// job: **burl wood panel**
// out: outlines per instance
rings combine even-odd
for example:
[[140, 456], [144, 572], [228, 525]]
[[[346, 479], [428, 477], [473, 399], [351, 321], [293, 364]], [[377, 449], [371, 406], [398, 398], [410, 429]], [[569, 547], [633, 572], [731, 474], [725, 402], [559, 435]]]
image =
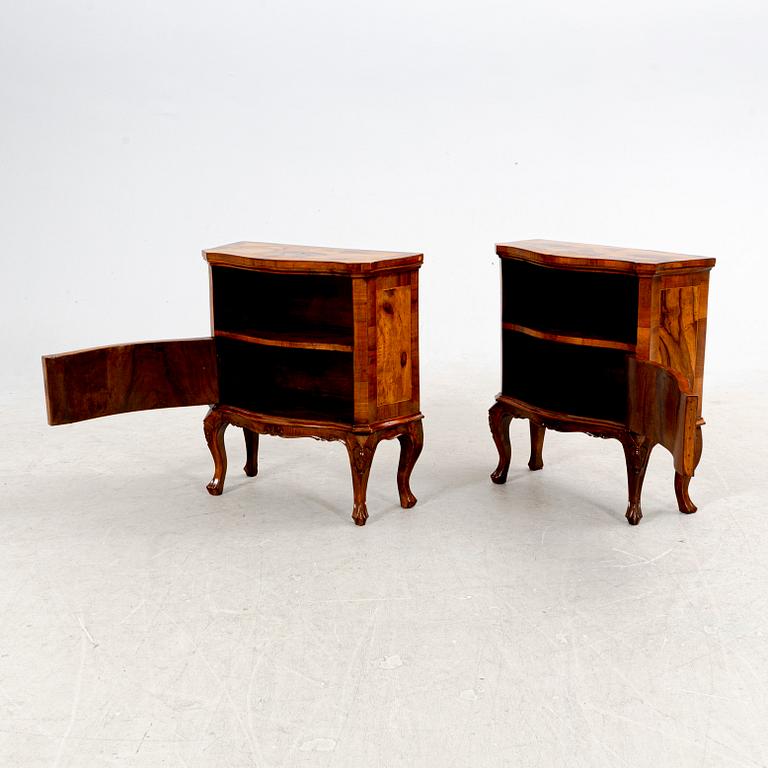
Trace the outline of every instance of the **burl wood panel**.
[[689, 389], [694, 387], [696, 370], [698, 323], [701, 318], [699, 299], [699, 289], [696, 285], [677, 288], [668, 288], [660, 291], [660, 317], [658, 331], [657, 359], [662, 364], [679, 372], [688, 380]]
[[543, 240], [527, 240], [507, 243], [499, 243], [496, 247], [497, 254], [503, 258], [520, 258], [530, 262], [549, 266], [600, 271], [614, 271], [633, 272], [637, 274], [653, 274], [684, 269], [711, 269], [715, 264], [714, 258], [657, 251], [599, 245]]
[[383, 406], [410, 400], [412, 392], [411, 327], [411, 287], [407, 285], [377, 290], [377, 406]]
[[117, 345], [43, 357], [48, 422], [52, 425], [68, 423], [125, 412], [162, 408], [216, 403], [219, 397], [215, 346], [212, 338], [202, 338]]
[[371, 274], [398, 268], [421, 265], [424, 256], [418, 253], [359, 250], [243, 241], [204, 250], [202, 255], [212, 265], [218, 265], [277, 272], [301, 272], [361, 274]]

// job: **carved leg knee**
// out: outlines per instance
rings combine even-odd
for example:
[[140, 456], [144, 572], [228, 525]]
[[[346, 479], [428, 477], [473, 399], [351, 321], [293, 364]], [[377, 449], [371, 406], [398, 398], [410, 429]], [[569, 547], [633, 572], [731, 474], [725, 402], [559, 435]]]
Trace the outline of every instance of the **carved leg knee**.
[[352, 516], [355, 524], [360, 526], [364, 525], [368, 517], [366, 502], [366, 492], [370, 469], [378, 439], [375, 435], [364, 436], [350, 435], [345, 439], [350, 461], [353, 485], [354, 503]]
[[226, 474], [227, 462], [224, 440], [224, 434], [228, 423], [214, 406], [208, 412], [204, 420], [204, 434], [214, 462], [214, 476], [207, 486], [208, 492], [212, 495], [220, 495], [223, 491], [223, 487]]
[[545, 433], [545, 427], [532, 421], [529, 421], [530, 432], [531, 450], [528, 466], [531, 471], [539, 470], [543, 468], [542, 452]]
[[626, 513], [626, 517], [630, 525], [637, 525], [642, 517], [641, 504], [640, 502], [643, 482], [649, 458], [653, 445], [645, 436], [632, 433], [628, 433], [622, 440], [627, 466], [629, 503]]
[[407, 431], [398, 436], [401, 448], [400, 457], [397, 474], [398, 489], [402, 508], [411, 508], [416, 504], [417, 500], [410, 488], [409, 482], [412, 471], [423, 447], [423, 428], [420, 420], [408, 423]]
[[258, 473], [258, 462], [259, 434], [245, 427], [243, 429], [246, 448], [246, 462], [244, 468], [246, 475], [250, 477], [255, 477]]
[[499, 462], [491, 477], [492, 481], [497, 484], [502, 484], [506, 482], [509, 467], [511, 459], [511, 445], [509, 437], [509, 426], [512, 416], [498, 401], [489, 409], [489, 424], [492, 435], [499, 454]]

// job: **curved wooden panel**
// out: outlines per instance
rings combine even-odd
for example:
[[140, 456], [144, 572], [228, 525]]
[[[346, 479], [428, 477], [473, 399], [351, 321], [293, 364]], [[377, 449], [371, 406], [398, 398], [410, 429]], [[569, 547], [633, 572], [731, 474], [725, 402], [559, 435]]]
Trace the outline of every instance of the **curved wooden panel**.
[[652, 442], [661, 444], [673, 454], [675, 471], [683, 475], [692, 476], [695, 468], [695, 442], [698, 406], [698, 396], [690, 393], [688, 384], [680, 374], [659, 364], [628, 357], [628, 426], [631, 431], [647, 436]]
[[52, 425], [69, 423], [119, 413], [160, 408], [217, 403], [219, 399], [215, 345], [212, 338], [193, 339], [137, 343], [96, 348], [43, 357], [48, 422]]

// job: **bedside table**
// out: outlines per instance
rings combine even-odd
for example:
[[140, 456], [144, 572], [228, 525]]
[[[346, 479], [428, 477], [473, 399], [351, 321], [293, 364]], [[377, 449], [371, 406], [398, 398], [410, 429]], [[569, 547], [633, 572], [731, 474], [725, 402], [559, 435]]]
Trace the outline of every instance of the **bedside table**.
[[502, 313], [502, 389], [489, 413], [490, 429], [499, 453], [499, 464], [491, 477], [494, 483], [505, 483], [511, 458], [509, 423], [512, 418], [529, 419], [531, 446], [529, 469], [541, 469], [545, 430], [580, 431], [599, 437], [618, 439], [623, 445], [627, 467], [629, 504], [625, 517], [634, 526], [641, 518], [641, 491], [650, 452], [657, 443], [672, 452], [675, 472], [674, 487], [680, 512], [690, 513], [697, 511], [688, 494], [688, 485], [702, 454], [701, 407], [709, 275], [715, 259], [659, 252], [539, 240], [498, 244], [497, 253], [501, 259]]
[[401, 507], [408, 508], [417, 503], [408, 483], [423, 443], [419, 395], [418, 335], [418, 271], [423, 259], [422, 254], [348, 250], [263, 243], [240, 242], [203, 251], [210, 273], [212, 338], [128, 344], [43, 357], [49, 423], [53, 425], [129, 411], [199, 404], [212, 405], [204, 421], [204, 433], [214, 461], [214, 476], [207, 488], [212, 495], [222, 494], [227, 465], [223, 434], [229, 423], [244, 428], [247, 476], [256, 476], [259, 434], [343, 441], [348, 450], [354, 494], [353, 520], [360, 526], [367, 520], [366, 491], [371, 464], [378, 441], [398, 437], [401, 447], [397, 478]]

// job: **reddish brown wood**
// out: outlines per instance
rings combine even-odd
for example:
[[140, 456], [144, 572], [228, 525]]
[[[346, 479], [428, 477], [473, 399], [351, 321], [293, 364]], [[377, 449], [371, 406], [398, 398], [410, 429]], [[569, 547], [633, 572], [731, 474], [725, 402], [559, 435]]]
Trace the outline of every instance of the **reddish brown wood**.
[[247, 428], [243, 428], [244, 434], [246, 450], [246, 462], [244, 466], [245, 474], [250, 477], [255, 477], [258, 473], [258, 460], [259, 434]]
[[323, 273], [370, 275], [374, 273], [407, 267], [416, 268], [424, 261], [421, 253], [412, 253], [347, 249], [255, 242], [237, 242], [204, 250], [203, 255], [209, 264], [258, 270], [266, 272]]
[[[211, 268], [212, 319], [219, 360], [220, 394], [218, 416], [249, 430], [254, 435], [261, 433], [344, 441], [349, 453], [353, 481], [355, 522], [362, 526], [367, 518], [365, 498], [370, 465], [379, 440], [400, 437], [401, 455], [397, 477], [401, 503], [406, 508], [417, 502], [409, 487], [409, 477], [421, 450], [422, 434], [418, 379], [418, 269], [423, 257], [418, 254], [342, 250], [256, 243], [240, 243], [204, 251]], [[224, 476], [219, 472], [218, 441], [211, 444], [216, 473], [211, 485], [218, 492], [223, 486]], [[247, 460], [246, 470], [256, 467]]]
[[204, 422], [205, 434], [214, 462], [214, 476], [206, 488], [213, 495], [221, 495], [226, 477], [227, 461], [223, 438], [226, 427], [230, 424], [243, 428], [246, 435], [247, 460], [245, 469], [253, 468], [255, 474], [255, 453], [249, 454], [248, 434], [255, 438], [254, 449], [258, 446], [258, 436], [262, 434], [286, 438], [310, 437], [321, 441], [338, 441], [344, 443], [348, 451], [353, 485], [354, 501], [352, 517], [357, 525], [364, 525], [367, 519], [366, 492], [371, 463], [377, 446], [381, 440], [399, 438], [401, 445], [401, 455], [397, 477], [401, 506], [408, 509], [417, 502], [409, 487], [410, 475], [421, 451], [423, 440], [420, 414], [410, 419], [372, 425], [366, 431], [356, 432], [342, 426], [274, 417], [220, 404], [210, 410]]
[[[517, 265], [501, 272], [510, 280], [530, 279], [535, 291], [524, 283], [502, 284], [503, 370], [502, 392], [489, 412], [491, 431], [499, 452], [499, 464], [492, 477], [495, 483], [505, 481], [511, 456], [507, 429], [511, 418], [529, 418], [531, 434], [531, 469], [540, 469], [544, 429], [575, 431], [621, 440], [627, 464], [629, 501], [626, 518], [633, 525], [642, 518], [640, 499], [648, 458], [654, 445], [661, 444], [672, 453], [675, 470], [675, 492], [681, 513], [697, 511], [688, 494], [688, 485], [701, 456], [701, 401], [709, 272], [716, 260], [702, 257], [548, 241], [525, 241], [497, 245], [497, 254]], [[549, 283], [558, 302], [530, 300], [546, 292]], [[588, 300], [567, 291], [573, 284], [584, 290]], [[605, 313], [604, 306], [612, 306], [615, 313]], [[517, 297], [516, 305], [510, 305], [510, 296]]]
[[117, 345], [44, 356], [43, 361], [48, 421], [52, 425], [62, 424], [131, 411], [215, 403], [219, 397], [215, 349], [213, 339], [204, 338]]

